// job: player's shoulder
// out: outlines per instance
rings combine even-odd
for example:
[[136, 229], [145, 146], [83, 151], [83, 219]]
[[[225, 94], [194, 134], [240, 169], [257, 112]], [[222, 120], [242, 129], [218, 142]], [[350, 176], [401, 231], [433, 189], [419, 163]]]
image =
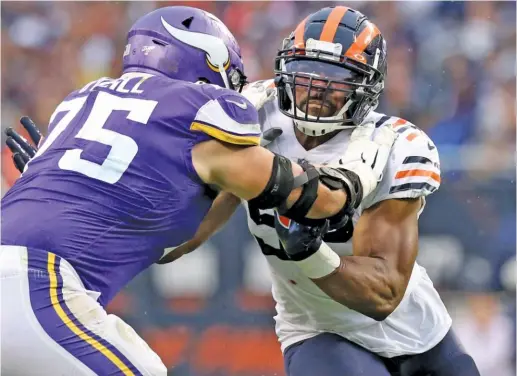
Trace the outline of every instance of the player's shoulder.
[[439, 168], [439, 156], [438, 149], [430, 137], [425, 132], [412, 122], [397, 116], [391, 116], [384, 114], [373, 112], [364, 121], [373, 122], [377, 128], [388, 127], [397, 133], [397, 139], [392, 149], [392, 161], [396, 163], [401, 163], [408, 157], [424, 157], [428, 159]]
[[191, 124], [189, 128], [193, 131], [198, 131], [225, 142], [242, 145], [258, 145], [260, 142], [261, 131], [259, 123], [257, 110], [244, 96], [235, 91], [209, 84], [199, 83], [186, 83], [182, 92], [182, 100], [186, 106], [192, 109], [192, 114], [188, 120]]
[[188, 88], [189, 93], [193, 96], [200, 97], [203, 103], [198, 103], [201, 112], [211, 111], [218, 112], [222, 111], [233, 119], [241, 123], [252, 124], [258, 124], [258, 116], [257, 111], [253, 105], [243, 95], [236, 91], [210, 84], [198, 83], [189, 83]]
[[175, 127], [188, 128], [189, 132], [200, 136], [197, 140], [204, 140], [206, 136], [230, 143], [242, 145], [259, 145], [261, 133], [256, 109], [249, 101], [236, 91], [199, 81], [195, 83], [167, 78], [162, 76], [157, 76], [149, 83], [155, 90], [158, 103], [157, 115], [160, 119], [159, 123], [171, 125]]
[[374, 194], [369, 197], [364, 207], [368, 207], [385, 199], [396, 198], [409, 198], [424, 197], [438, 190], [441, 184], [439, 155], [435, 145], [425, 132], [409, 121], [399, 117], [376, 113], [372, 113], [364, 121], [375, 123], [376, 128], [389, 127], [399, 134], [393, 146], [381, 181]]

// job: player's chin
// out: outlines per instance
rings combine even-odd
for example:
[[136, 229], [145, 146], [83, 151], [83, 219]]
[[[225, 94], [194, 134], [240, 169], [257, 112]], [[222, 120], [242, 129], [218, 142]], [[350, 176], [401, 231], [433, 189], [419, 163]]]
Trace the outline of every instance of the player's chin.
[[326, 104], [317, 103], [319, 104], [313, 104], [309, 103], [308, 110], [308, 114], [315, 117], [327, 117], [332, 116], [335, 112], [334, 107]]

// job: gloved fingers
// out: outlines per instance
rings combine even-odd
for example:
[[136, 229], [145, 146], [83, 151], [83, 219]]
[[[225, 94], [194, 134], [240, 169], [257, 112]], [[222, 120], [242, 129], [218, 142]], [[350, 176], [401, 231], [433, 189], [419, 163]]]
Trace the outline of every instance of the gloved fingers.
[[38, 128], [31, 118], [27, 116], [23, 116], [20, 120], [21, 125], [27, 130], [31, 139], [34, 143], [38, 147], [42, 137], [42, 136]]

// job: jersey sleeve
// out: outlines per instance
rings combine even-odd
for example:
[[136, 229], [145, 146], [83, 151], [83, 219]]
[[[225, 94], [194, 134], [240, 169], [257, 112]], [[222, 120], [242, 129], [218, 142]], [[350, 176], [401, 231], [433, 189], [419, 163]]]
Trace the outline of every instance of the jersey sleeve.
[[201, 132], [203, 136], [217, 139], [224, 142], [239, 145], [260, 145], [261, 129], [257, 111], [253, 105], [243, 96], [236, 92], [224, 88], [218, 89], [211, 88], [203, 91], [210, 97], [208, 101], [201, 106], [197, 112], [190, 126], [190, 130], [196, 132]]
[[422, 131], [409, 123], [400, 121], [392, 125], [399, 134], [399, 136], [394, 145], [387, 165], [384, 171], [382, 179], [375, 191], [362, 203], [365, 209], [383, 200], [397, 198], [410, 198], [425, 197], [436, 191], [440, 186], [440, 166], [438, 150], [429, 137]]

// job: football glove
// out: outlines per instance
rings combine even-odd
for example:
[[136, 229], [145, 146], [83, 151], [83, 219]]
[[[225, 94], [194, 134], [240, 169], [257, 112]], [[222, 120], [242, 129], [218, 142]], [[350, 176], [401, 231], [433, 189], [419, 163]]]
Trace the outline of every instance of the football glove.
[[268, 81], [259, 81], [254, 83], [253, 83], [246, 86], [241, 93], [244, 97], [250, 101], [257, 110], [257, 111], [261, 109], [266, 103], [272, 100], [276, 97], [277, 92], [276, 87], [268, 87], [264, 84]]
[[307, 276], [312, 279], [316, 279], [324, 277], [334, 272], [340, 266], [341, 262], [339, 255], [332, 250], [323, 240], [323, 237], [329, 228], [329, 221], [327, 220], [321, 225], [314, 226], [302, 225], [279, 215], [275, 211], [275, 228], [283, 249], [288, 256], [302, 271]]
[[320, 180], [332, 189], [339, 189], [342, 185], [346, 189], [349, 199], [346, 205], [351, 209], [356, 209], [360, 204], [362, 200], [374, 191], [381, 180], [393, 145], [398, 136], [397, 132], [389, 127], [376, 128], [372, 122], [367, 124], [359, 126], [352, 132], [349, 145], [345, 153], [338, 163], [335, 163], [319, 168], [320, 176]]
[[323, 221], [321, 225], [312, 226], [300, 224], [285, 217], [279, 215], [277, 211], [275, 211], [275, 230], [284, 249], [289, 258], [294, 261], [299, 261], [307, 258], [316, 252], [320, 248], [324, 234], [328, 231], [329, 225], [329, 221], [327, 220]]
[[[34, 157], [39, 147], [33, 145], [11, 127], [4, 130], [7, 137], [6, 144], [12, 152], [12, 158], [15, 166], [22, 174], [28, 161]], [[27, 131], [33, 144], [38, 146], [42, 139], [42, 135], [33, 121], [29, 117], [25, 116], [20, 119], [20, 122]]]

